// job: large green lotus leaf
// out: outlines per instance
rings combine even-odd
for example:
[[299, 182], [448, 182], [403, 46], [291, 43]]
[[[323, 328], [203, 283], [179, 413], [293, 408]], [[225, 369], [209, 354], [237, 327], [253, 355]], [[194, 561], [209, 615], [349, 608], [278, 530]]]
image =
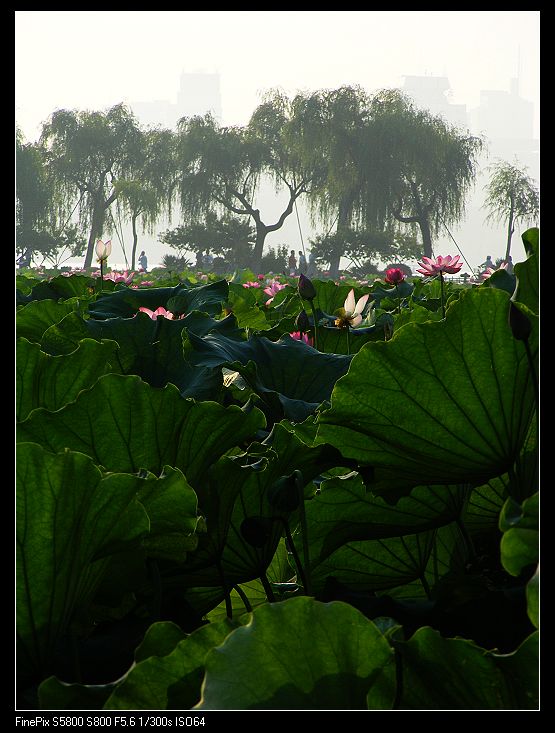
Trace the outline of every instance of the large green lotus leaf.
[[149, 518], [136, 497], [142, 481], [138, 476], [114, 474], [104, 477], [88, 456], [68, 451], [53, 456], [37, 444], [20, 444], [17, 456], [17, 583], [17, 627], [19, 671], [23, 676], [33, 669], [45, 675], [78, 604], [85, 604], [104, 572], [106, 563], [98, 560], [112, 553], [137, 544], [149, 531]]
[[[191, 708], [199, 701], [204, 673], [205, 658], [210, 651], [224, 642], [227, 636], [236, 628], [237, 624], [228, 620], [203, 626], [176, 644], [174, 649], [164, 656], [151, 656], [135, 664], [124, 678], [117, 686], [104, 705], [105, 710], [164, 710], [168, 709], [187, 710]], [[167, 630], [170, 635], [174, 638], [174, 630]]]
[[465, 574], [469, 556], [459, 525], [455, 521], [437, 528], [427, 563], [420, 576], [405, 584], [377, 591], [376, 595], [385, 595], [400, 601], [429, 600], [431, 594], [437, 593], [438, 584], [445, 584], [447, 578], [456, 577], [457, 588], [455, 592], [460, 593], [463, 589], [459, 579]]
[[524, 232], [522, 235], [522, 239], [526, 252], [528, 256], [533, 255], [539, 255], [539, 227], [532, 227]]
[[[243, 617], [246, 611], [245, 598], [253, 609], [262, 604], [268, 602], [265, 589], [262, 583], [258, 578], [248, 582], [239, 584], [240, 594], [236, 585], [230, 594], [233, 619], [237, 620]], [[279, 584], [288, 582], [294, 575], [290, 562], [284, 539], [281, 539], [274, 556], [266, 571], [266, 575], [270, 584], [275, 583]], [[205, 615], [210, 622], [220, 621], [227, 617], [226, 601], [222, 601], [218, 606]], [[188, 602], [193, 601], [194, 593], [188, 592], [187, 597]]]
[[286, 469], [272, 452], [267, 456], [250, 465], [243, 465], [236, 459], [224, 457], [213, 466], [199, 496], [199, 502], [206, 517], [207, 533], [199, 535], [199, 544], [197, 550], [189, 556], [187, 564], [176, 572], [173, 579], [175, 584], [195, 587], [220, 585], [229, 589], [234, 585], [248, 581], [261, 576], [270, 564], [283, 532], [283, 525], [277, 520], [269, 522], [268, 533], [262, 545], [254, 548], [244, 537], [241, 528], [244, 520], [251, 517], [286, 516], [272, 509], [267, 498], [268, 489]]
[[267, 309], [262, 302], [261, 288], [244, 288], [235, 284], [230, 284], [229, 289], [229, 300], [227, 306], [232, 312], [236, 319], [240, 327], [255, 330], [265, 330], [270, 328], [272, 324], [267, 320], [266, 315]]
[[91, 338], [91, 334], [87, 327], [87, 321], [76, 312], [70, 312], [58, 321], [52, 324], [44, 330], [40, 339], [41, 349], [45, 352], [55, 356], [71, 353], [77, 346], [80, 341], [86, 338]]
[[[44, 300], [48, 299], [57, 300], [62, 299], [64, 300], [75, 297], [88, 297], [98, 289], [98, 283], [93, 278], [83, 275], [75, 275], [68, 277], [62, 275], [58, 275], [49, 280], [42, 281], [33, 287], [28, 300]], [[110, 281], [106, 281], [103, 288], [107, 291], [114, 290], [115, 284]]]
[[436, 528], [449, 523], [460, 517], [467, 493], [464, 487], [450, 486], [416, 486], [407, 497], [403, 497], [393, 506], [366, 490], [359, 474], [352, 474], [347, 476], [330, 479], [322, 484], [320, 493], [306, 503], [306, 508], [311, 564], [318, 565], [342, 545], [353, 541], [382, 539], [411, 534]]
[[494, 530], [498, 527], [499, 515], [507, 497], [508, 475], [504, 474], [503, 476], [492, 479], [484, 485], [474, 488], [471, 493], [463, 515], [463, 521], [468, 531], [472, 534]]
[[538, 562], [539, 546], [538, 514], [539, 510], [539, 496], [537, 492], [520, 506], [513, 499], [509, 498], [504, 505], [499, 518], [499, 527], [504, 534], [501, 541], [501, 560], [504, 567], [511, 575], [518, 576], [526, 566], [534, 565]]
[[114, 341], [105, 341], [101, 343], [88, 339], [81, 341], [76, 349], [70, 354], [53, 357], [41, 351], [39, 344], [33, 343], [24, 338], [18, 338], [16, 353], [16, 380], [17, 420], [24, 420], [34, 408], [42, 407], [48, 410], [55, 411], [76, 398], [81, 391], [92, 386], [101, 375], [111, 372], [117, 346]]
[[178, 643], [186, 638], [187, 634], [176, 624], [172, 622], [156, 622], [148, 628], [142, 641], [135, 651], [134, 658], [137, 663], [153, 656], [163, 657], [169, 654], [174, 650]]
[[171, 559], [181, 561], [185, 559], [187, 551], [195, 549], [196, 541], [194, 534], [198, 522], [197, 509], [197, 497], [181, 471], [165, 465], [160, 477], [148, 473], [138, 494], [138, 499], [144, 507], [150, 519], [150, 531], [148, 537], [144, 539], [143, 546], [149, 556], [161, 559]]
[[313, 591], [318, 594], [323, 591], [329, 578], [333, 578], [355, 591], [373, 591], [384, 590], [409, 583], [424, 576], [436, 537], [436, 530], [431, 530], [412, 534], [375, 540], [355, 541], [344, 544], [321, 562], [311, 568], [311, 578]]
[[[336, 446], [347, 456], [376, 469], [375, 491], [400, 490], [400, 485], [482, 483], [507, 471], [520, 452], [530, 424], [534, 407], [533, 389], [524, 345], [513, 338], [508, 322], [509, 295], [500, 289], [466, 291], [449, 309], [445, 321], [404, 325], [390, 341], [368, 344], [354, 356], [349, 373], [335, 385], [330, 409], [320, 414], [317, 441], [324, 441]], [[537, 351], [536, 329], [531, 344], [533, 353]]]
[[192, 366], [184, 361], [183, 354], [182, 331], [189, 328], [202, 335], [212, 330], [224, 332], [234, 336], [239, 333], [233, 320], [228, 318], [217, 321], [200, 312], [193, 312], [183, 319], [171, 320], [160, 317], [153, 321], [147, 314], [139, 313], [133, 318], [112, 318], [104, 320], [91, 319], [84, 321], [71, 314], [45, 332], [42, 341], [42, 348], [52, 354], [68, 353], [84, 338], [115, 340], [120, 345], [113, 371], [126, 374], [136, 374], [154, 387], [162, 387], [169, 383], [175, 384], [184, 396], [199, 399], [216, 399], [222, 389], [222, 375], [219, 369]]
[[514, 300], [524, 304], [534, 313], [539, 313], [539, 254], [537, 248], [535, 252], [529, 255], [525, 262], [515, 264], [514, 270], [517, 280], [517, 288], [515, 293]]
[[233, 631], [220, 646], [212, 650], [205, 659], [206, 674], [202, 689], [202, 699], [195, 709], [205, 710], [216, 709], [306, 709], [391, 709], [395, 695], [394, 652], [376, 625], [351, 606], [340, 602], [320, 603], [308, 597], [299, 597], [283, 602], [263, 605], [255, 609], [248, 624]]
[[[67, 315], [80, 310], [81, 304], [78, 300], [73, 298], [65, 302], [50, 300], [33, 301], [18, 310], [16, 316], [16, 331], [18, 337], [24, 337], [33, 342], [40, 342], [43, 335], [47, 329], [61, 321]], [[76, 313], [74, 317], [78, 317]]]
[[51, 451], [59, 451], [67, 447], [90, 455], [96, 463], [112, 471], [135, 473], [142, 468], [159, 475], [165, 465], [177, 467], [184, 473], [188, 481], [195, 489], [202, 480], [209, 466], [228, 450], [244, 441], [265, 425], [263, 414], [255, 408], [247, 414], [234, 405], [227, 408], [213, 402], [198, 403], [181, 397], [177, 388], [170, 384], [162, 389], [153, 388], [138, 377], [109, 374], [100, 378], [91, 389], [81, 392], [76, 401], [53, 413], [40, 409], [34, 411], [30, 417], [19, 425], [20, 439], [39, 443]]
[[185, 359], [194, 365], [210, 367], [225, 366], [238, 371], [250, 387], [262, 397], [261, 409], [265, 409], [269, 417], [278, 420], [285, 416], [295, 421], [302, 421], [325, 400], [329, 399], [335, 382], [348, 371], [351, 356], [319, 353], [303, 342], [293, 339], [286, 335], [277, 342], [273, 342], [266, 338], [254, 336], [245, 342], [234, 341], [221, 335], [209, 334], [204, 338], [200, 338], [191, 333], [184, 347]]
[[[188, 586], [214, 586], [222, 583], [221, 572], [228, 586], [253, 580], [265, 572], [273, 558], [284, 529], [281, 521], [276, 520], [271, 523], [266, 541], [259, 547], [254, 547], [244, 539], [241, 529], [243, 520], [254, 517], [268, 519], [272, 517], [287, 519], [292, 512], [277, 510], [268, 499], [268, 491], [282, 477], [290, 475], [294, 468], [300, 471], [305, 485], [322, 471], [341, 460], [340, 454], [329, 446], [310, 447], [282, 425], [275, 425], [266, 442], [251, 445], [247, 454], [236, 458], [224, 457], [212, 467], [203, 488], [199, 490], [199, 502], [206, 517], [208, 533], [199, 537], [199, 548], [189, 559], [183, 571]], [[216, 563], [222, 568], [219, 572]]]
[[18, 274], [16, 276], [16, 288], [20, 293], [24, 295], [28, 295], [31, 291], [34, 286], [41, 282], [40, 278], [37, 278], [33, 276], [29, 276]]
[[409, 308], [403, 308], [400, 314], [395, 316], [394, 325], [394, 330], [395, 332], [399, 331], [401, 327], [409, 323], [424, 323], [430, 321], [439, 321], [442, 317], [441, 311], [432, 311], [416, 303]]
[[95, 303], [89, 307], [89, 313], [94, 318], [101, 319], [121, 317], [126, 318], [131, 318], [137, 313], [140, 307], [144, 307], [154, 310], [160, 306], [167, 307], [169, 300], [179, 297], [180, 312], [188, 313], [196, 310], [201, 311], [213, 316], [221, 313], [222, 303], [228, 296], [228, 286], [227, 281], [221, 280], [209, 284], [192, 287], [187, 287], [180, 285], [173, 288], [150, 288], [141, 290], [125, 289], [99, 296]]
[[499, 655], [486, 650], [467, 640], [456, 638], [442, 638], [438, 632], [428, 627], [422, 627], [406, 642], [396, 642], [395, 646], [401, 658], [402, 670], [402, 692], [396, 706], [401, 709], [416, 710], [465, 710], [534, 709], [538, 701], [538, 681], [537, 632], [530, 637], [511, 655]]
[[41, 710], [101, 710], [104, 704], [114, 689], [117, 683], [113, 682], [103, 685], [86, 685], [74, 683], [65, 683], [51, 675], [39, 685], [38, 692], [39, 706]]
[[[368, 342], [383, 339], [384, 335], [383, 327], [378, 325], [374, 325], [369, 327], [357, 329], [350, 329], [348, 335], [346, 329], [342, 329], [332, 326], [320, 326], [318, 329], [318, 349], [324, 353], [337, 354], [356, 354], [364, 344]], [[310, 338], [313, 332], [311, 330]]]
[[539, 567], [538, 567], [533, 577], [531, 578], [526, 587], [527, 608], [528, 616], [537, 629], [539, 626]]

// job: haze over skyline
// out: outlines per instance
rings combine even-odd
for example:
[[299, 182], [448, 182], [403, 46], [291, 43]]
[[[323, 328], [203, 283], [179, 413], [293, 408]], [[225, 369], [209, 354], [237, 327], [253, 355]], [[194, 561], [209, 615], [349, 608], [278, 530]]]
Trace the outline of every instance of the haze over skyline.
[[[383, 88], [401, 88], [406, 75], [448, 76], [454, 103], [465, 104], [469, 110], [479, 106], [481, 90], [509, 90], [511, 79], [518, 77], [520, 96], [534, 104], [534, 138], [539, 137], [539, 11], [64, 11], [15, 11], [16, 118], [27, 141], [37, 140], [42, 125], [56, 108], [104, 110], [118, 103], [161, 100], [175, 102], [181, 73], [200, 71], [220, 74], [223, 125], [245, 124], [266, 91], [277, 86], [290, 95], [298, 92], [358, 84], [370, 92]], [[287, 239], [297, 226], [292, 216], [285, 227], [267, 242], [272, 246]], [[481, 248], [471, 251], [472, 260], [482, 256]], [[293, 246], [298, 249], [298, 230]]]

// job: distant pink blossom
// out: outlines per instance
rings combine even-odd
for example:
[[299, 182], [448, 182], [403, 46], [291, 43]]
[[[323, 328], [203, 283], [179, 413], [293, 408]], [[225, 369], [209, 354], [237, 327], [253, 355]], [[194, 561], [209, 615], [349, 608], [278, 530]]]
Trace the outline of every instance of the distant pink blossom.
[[501, 269], [506, 270], [508, 269], [508, 262], [502, 262], [498, 268], [493, 268], [489, 267], [484, 270], [479, 276], [480, 280], [483, 281], [489, 278], [495, 272], [501, 270]]
[[245, 288], [260, 288], [260, 283], [258, 282], [253, 281], [249, 281], [243, 284], [244, 289]]
[[303, 341], [307, 344], [311, 346], [313, 346], [314, 345], [313, 338], [309, 338], [307, 334], [299, 331], [296, 331], [289, 334], [293, 339]]
[[123, 283], [129, 285], [132, 281], [135, 273], [134, 271], [130, 273], [127, 270], [122, 273], [116, 271], [112, 271], [104, 276], [103, 280], [110, 280], [116, 283]]
[[395, 285], [404, 281], [406, 277], [405, 273], [399, 268], [391, 268], [386, 271], [385, 280], [388, 284]]
[[[147, 314], [151, 319], [156, 320], [158, 316], [162, 316], [167, 319], [171, 320], [175, 320], [175, 315], [161, 306], [154, 311], [151, 310], [145, 307], [140, 307], [138, 312], [143, 312]], [[184, 314], [182, 314], [178, 319], [184, 318]]]
[[144, 286], [152, 286], [154, 283], [154, 281], [143, 281], [139, 283], [139, 285]]
[[417, 269], [418, 272], [426, 276], [432, 276], [440, 273], [455, 274], [462, 268], [462, 262], [459, 262], [460, 258], [460, 254], [452, 258], [451, 254], [444, 257], [440, 256], [434, 259], [423, 257], [421, 262], [417, 263], [421, 265], [421, 269]]
[[274, 279], [274, 280], [269, 281], [268, 286], [264, 288], [264, 292], [271, 297], [266, 301], [266, 305], [269, 305], [273, 300], [275, 296], [278, 292], [286, 287], [286, 286]]
[[258, 274], [257, 277], [257, 279], [261, 281], [265, 279], [265, 275], [261, 274]]

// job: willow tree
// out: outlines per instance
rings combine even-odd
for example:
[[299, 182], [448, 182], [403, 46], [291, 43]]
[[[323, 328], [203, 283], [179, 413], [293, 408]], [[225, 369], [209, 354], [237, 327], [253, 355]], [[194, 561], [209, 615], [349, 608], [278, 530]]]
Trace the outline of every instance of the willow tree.
[[[260, 268], [265, 240], [268, 234], [281, 228], [293, 210], [296, 200], [307, 191], [312, 179], [310, 171], [303, 165], [295, 147], [291, 143], [290, 131], [293, 112], [289, 99], [273, 91], [254, 112], [247, 126], [219, 127], [212, 116], [184, 118], [178, 123], [179, 137], [179, 188], [182, 213], [185, 225], [201, 222], [210, 211], [221, 213], [225, 211], [251, 219], [256, 232], [251, 267], [255, 270]], [[265, 173], [273, 180], [277, 191], [285, 191], [286, 202], [277, 220], [266, 224], [256, 203], [261, 178]]]
[[499, 160], [488, 169], [493, 172], [486, 188], [487, 195], [484, 207], [491, 210], [485, 221], [504, 222], [507, 226], [507, 235], [505, 261], [509, 260], [512, 236], [517, 222], [532, 224], [536, 223], [539, 212], [539, 196], [536, 182], [524, 172], [528, 169], [520, 167], [507, 162]]
[[475, 182], [478, 156], [483, 146], [482, 140], [449, 124], [440, 116], [416, 107], [407, 97], [397, 90], [386, 90], [376, 94], [371, 101], [369, 118], [360, 140], [356, 165], [364, 179], [364, 199], [360, 214], [368, 227], [381, 227], [392, 222], [418, 226], [422, 239], [423, 255], [431, 258], [434, 239], [442, 228], [457, 223], [464, 215], [467, 194]]
[[[321, 90], [307, 95], [298, 94], [293, 101], [295, 111], [293, 132], [304, 166], [313, 171], [313, 184], [308, 194], [308, 203], [313, 222], [321, 221], [330, 232], [335, 227], [334, 241], [339, 242], [351, 236], [352, 229], [361, 223], [361, 213], [364, 209], [365, 181], [364, 172], [358, 164], [364, 131], [369, 120], [370, 108], [369, 96], [359, 86], [344, 86], [334, 90]], [[337, 276], [342, 253], [339, 247], [330, 249], [329, 258], [331, 275]]]
[[116, 196], [116, 210], [131, 222], [133, 239], [131, 258], [131, 268], [135, 269], [136, 255], [138, 244], [138, 225], [140, 221], [142, 232], [153, 235], [155, 225], [164, 212], [171, 217], [175, 178], [175, 143], [174, 134], [171, 130], [152, 129], [141, 132], [140, 141], [136, 148], [131, 174], [133, 177], [118, 179], [114, 184], [114, 192]]
[[75, 206], [78, 212], [79, 224], [84, 228], [88, 228], [89, 233], [84, 266], [89, 267], [92, 261], [96, 239], [102, 236], [106, 213], [118, 194], [114, 185], [118, 178], [128, 178], [132, 176], [140, 149], [140, 131], [135, 118], [122, 103], [104, 112], [57, 110], [43, 127], [40, 142], [45, 151], [49, 173], [55, 182], [57, 194], [69, 209]]

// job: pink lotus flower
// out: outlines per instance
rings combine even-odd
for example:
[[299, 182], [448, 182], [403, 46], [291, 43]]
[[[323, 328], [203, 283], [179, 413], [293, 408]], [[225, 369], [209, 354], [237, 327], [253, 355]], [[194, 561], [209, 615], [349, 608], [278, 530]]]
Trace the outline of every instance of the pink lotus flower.
[[405, 273], [399, 268], [391, 268], [386, 271], [385, 280], [388, 284], [395, 285], [399, 283], [404, 281], [406, 277]]
[[265, 275], [261, 274], [258, 274], [257, 277], [257, 279], [261, 281], [265, 279]]
[[280, 283], [276, 280], [270, 280], [267, 287], [265, 287], [263, 292], [270, 296], [269, 300], [266, 301], [266, 305], [269, 305], [273, 300], [275, 296], [278, 292], [286, 287], [286, 286]]
[[422, 269], [417, 269], [418, 272], [426, 276], [432, 276], [440, 273], [455, 274], [462, 268], [462, 262], [459, 262], [460, 258], [460, 254], [454, 257], [450, 255], [444, 256], [446, 257], [439, 256], [434, 260], [427, 257], [423, 257], [421, 262], [417, 263], [422, 266]]
[[154, 281], [143, 281], [138, 284], [141, 286], [152, 286], [154, 283]]
[[243, 284], [244, 289], [245, 288], [260, 288], [260, 284], [259, 282], [249, 281]]
[[299, 331], [289, 333], [290, 337], [296, 340], [304, 341], [307, 344], [313, 347], [314, 343], [313, 339], [308, 337], [308, 335]]
[[110, 280], [116, 283], [122, 283], [128, 285], [132, 282], [135, 272], [129, 273], [127, 270], [122, 273], [115, 271], [113, 271], [105, 275], [104, 276], [104, 280]]
[[103, 241], [99, 239], [96, 244], [96, 251], [97, 257], [99, 262], [107, 260], [111, 253], [112, 248], [111, 243], [111, 239], [104, 243]]
[[[147, 314], [151, 319], [156, 320], [158, 316], [162, 316], [167, 319], [172, 320], [176, 319], [173, 313], [160, 306], [154, 311], [151, 310], [145, 307], [140, 307], [138, 312], [143, 312]], [[179, 318], [180, 319], [185, 317], [183, 313]]]
[[508, 269], [508, 262], [502, 262], [498, 268], [493, 268], [489, 267], [484, 270], [479, 276], [480, 280], [483, 281], [489, 278], [493, 273], [503, 269], [504, 270]]
[[369, 293], [364, 295], [355, 303], [354, 289], [351, 289], [344, 303], [344, 307], [338, 310], [339, 316], [335, 321], [335, 325], [340, 328], [357, 327], [362, 321], [362, 313], [365, 307], [369, 297]]

